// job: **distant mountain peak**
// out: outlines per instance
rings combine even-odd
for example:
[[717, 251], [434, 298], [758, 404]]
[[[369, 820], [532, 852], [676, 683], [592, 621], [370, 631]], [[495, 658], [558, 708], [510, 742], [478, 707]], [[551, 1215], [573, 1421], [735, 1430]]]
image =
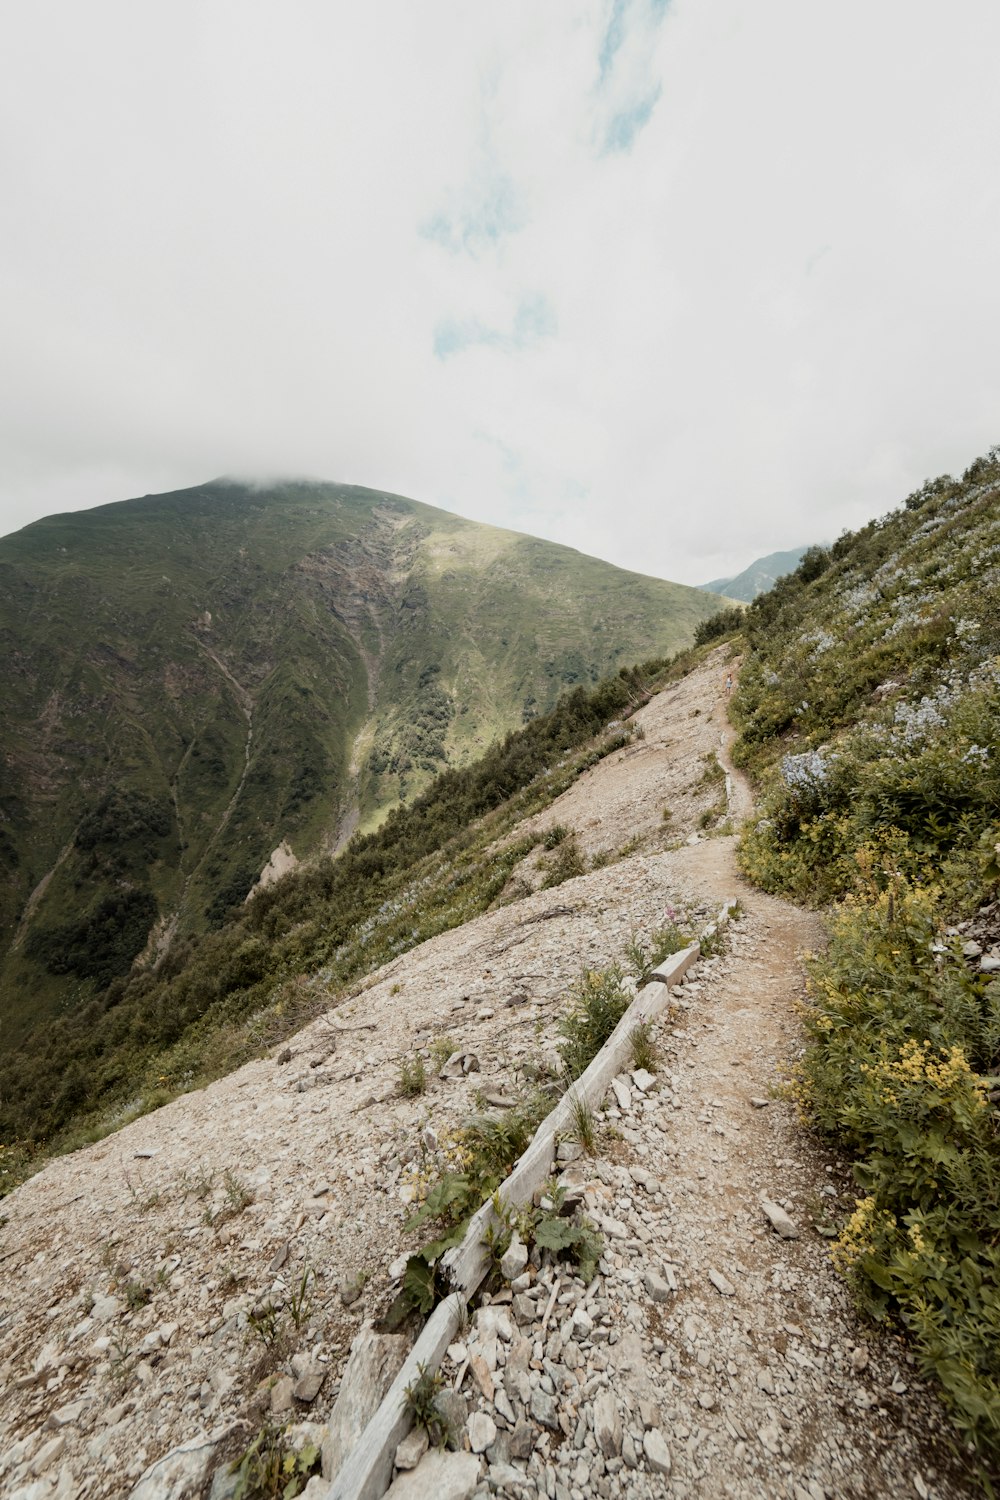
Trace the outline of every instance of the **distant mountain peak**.
[[741, 572], [730, 577], [720, 578], [696, 586], [700, 589], [744, 602], [750, 602], [758, 595], [770, 589], [779, 578], [794, 571], [803, 556], [808, 549], [807, 545], [784, 551], [777, 551], [757, 559]]

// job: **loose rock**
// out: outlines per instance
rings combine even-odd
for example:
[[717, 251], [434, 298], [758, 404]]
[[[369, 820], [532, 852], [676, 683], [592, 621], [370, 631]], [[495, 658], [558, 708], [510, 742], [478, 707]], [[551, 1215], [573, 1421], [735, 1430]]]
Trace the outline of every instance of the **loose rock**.
[[787, 1212], [781, 1207], [768, 1199], [761, 1199], [761, 1205], [762, 1211], [774, 1230], [782, 1239], [793, 1240], [799, 1237], [800, 1231]]

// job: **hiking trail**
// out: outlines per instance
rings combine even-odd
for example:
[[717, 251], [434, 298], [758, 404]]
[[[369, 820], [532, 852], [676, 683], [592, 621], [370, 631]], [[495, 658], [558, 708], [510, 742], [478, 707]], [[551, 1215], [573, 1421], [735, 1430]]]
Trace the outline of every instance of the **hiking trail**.
[[[354, 1337], [394, 1290], [395, 1261], [418, 1246], [402, 1229], [420, 1180], [479, 1098], [508, 1098], [558, 1039], [558, 1023], [580, 970], [622, 961], [631, 938], [647, 939], [672, 913], [697, 931], [727, 898], [739, 897], [725, 952], [700, 961], [655, 1030], [661, 1055], [655, 1084], [626, 1079], [608, 1095], [597, 1155], [570, 1168], [605, 1242], [601, 1271], [590, 1287], [561, 1265], [478, 1312], [464, 1337], [464, 1439], [476, 1451], [476, 1478], [465, 1494], [579, 1500], [958, 1500], [979, 1493], [952, 1457], [949, 1429], [935, 1396], [917, 1378], [903, 1343], [856, 1314], [816, 1229], [852, 1208], [854, 1191], [845, 1170], [801, 1126], [790, 1102], [771, 1096], [801, 1046], [802, 955], [822, 941], [818, 916], [748, 887], [737, 875], [734, 836], [705, 836], [721, 816], [718, 757], [730, 776], [734, 820], [751, 812], [750, 788], [728, 760], [724, 648], [652, 700], [634, 718], [644, 736], [594, 765], [532, 823], [573, 829], [587, 856], [635, 849], [554, 889], [538, 889], [406, 952], [365, 981], [364, 993], [317, 1020], [272, 1054], [70, 1156], [53, 1161], [3, 1202], [0, 1254], [0, 1485], [23, 1500], [129, 1496], [160, 1458], [189, 1443], [221, 1470], [268, 1416], [303, 1422], [321, 1439]], [[274, 1384], [259, 1384], [266, 1350], [255, 1342], [250, 1313], [308, 1279], [310, 1298]], [[449, 1041], [477, 1060], [468, 1075], [432, 1079], [426, 1094], [405, 1099], [398, 1093], [400, 1064], [435, 1041]], [[764, 1196], [788, 1214], [798, 1238], [781, 1238], [760, 1206]], [[142, 1500], [176, 1500], [147, 1476]], [[441, 1370], [452, 1388], [463, 1363], [447, 1358]], [[327, 1482], [314, 1479], [307, 1496], [326, 1495]]]

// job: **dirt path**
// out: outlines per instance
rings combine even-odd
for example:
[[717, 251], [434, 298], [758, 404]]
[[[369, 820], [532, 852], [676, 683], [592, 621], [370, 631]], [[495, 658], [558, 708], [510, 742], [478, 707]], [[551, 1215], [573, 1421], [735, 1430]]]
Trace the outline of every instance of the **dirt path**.
[[[702, 962], [658, 1032], [663, 1055], [655, 1087], [607, 1101], [603, 1155], [573, 1164], [606, 1242], [601, 1274], [590, 1288], [563, 1276], [551, 1324], [543, 1330], [522, 1303], [513, 1341], [492, 1337], [494, 1397], [473, 1401], [494, 1427], [476, 1494], [552, 1500], [723, 1496], [822, 1500], [973, 1495], [949, 1462], [942, 1415], [891, 1338], [874, 1339], [856, 1318], [811, 1219], [850, 1207], [851, 1188], [801, 1131], [790, 1105], [768, 1097], [777, 1072], [800, 1046], [794, 1007], [802, 992], [801, 953], [820, 938], [814, 916], [743, 886], [734, 869], [734, 839], [702, 836], [725, 815], [715, 759], [725, 740], [722, 653], [654, 700], [636, 716], [645, 737], [593, 767], [537, 821], [572, 827], [586, 856], [636, 850], [552, 890], [538, 890], [404, 954], [374, 976], [362, 998], [312, 1025], [278, 1053], [152, 1113], [94, 1146], [54, 1163], [4, 1201], [0, 1237], [0, 1489], [25, 1500], [127, 1497], [145, 1468], [180, 1443], [234, 1427], [249, 1442], [270, 1399], [249, 1314], [263, 1297], [285, 1297], [309, 1274], [309, 1308], [294, 1336], [295, 1365], [325, 1374], [320, 1393], [275, 1415], [326, 1420], [353, 1334], [393, 1293], [392, 1262], [415, 1245], [402, 1231], [422, 1170], [483, 1095], [510, 1093], [556, 1040], [569, 989], [582, 969], [625, 959], [631, 939], [646, 941], [670, 913], [699, 927], [724, 899], [737, 894], [746, 909], [725, 955]], [[398, 1094], [399, 1065], [438, 1040], [475, 1053], [479, 1069], [407, 1099]], [[802, 1233], [781, 1241], [762, 1216], [761, 1193], [784, 1204]], [[554, 1428], [533, 1414], [539, 1397], [551, 1398]], [[749, 807], [746, 783], [733, 776], [733, 806]], [[616, 1411], [617, 1435], [604, 1433], [605, 1396]]]
[[[803, 992], [802, 956], [822, 939], [817, 916], [748, 887], [735, 871], [735, 837], [690, 843], [663, 856], [674, 888], [712, 908], [736, 894], [745, 914], [732, 928], [727, 953], [700, 963], [694, 979], [678, 990], [671, 1019], [658, 1028], [662, 1055], [657, 1085], [647, 1094], [623, 1074], [602, 1116], [606, 1132], [597, 1162], [576, 1164], [587, 1207], [608, 1243], [595, 1285], [552, 1283], [563, 1318], [526, 1325], [522, 1298], [510, 1348], [499, 1347], [503, 1397], [475, 1404], [494, 1423], [505, 1396], [516, 1417], [536, 1399], [522, 1380], [535, 1381], [558, 1402], [556, 1441], [543, 1432], [521, 1481], [509, 1459], [518, 1436], [501, 1430], [486, 1454], [503, 1494], [587, 1500], [591, 1497], [735, 1497], [739, 1500], [884, 1500], [905, 1496], [951, 1500], [977, 1492], [953, 1457], [945, 1420], [934, 1395], [919, 1385], [903, 1344], [862, 1324], [829, 1261], [827, 1241], [816, 1230], [853, 1206], [854, 1190], [842, 1167], [803, 1132], [791, 1104], [772, 1097], [775, 1084], [796, 1055], [801, 1035], [795, 1012]], [[733, 732], [722, 723], [719, 751], [731, 781], [731, 811], [745, 817], [752, 809], [751, 789], [727, 758]], [[700, 718], [719, 726], [725, 709], [713, 676], [701, 679]], [[794, 1238], [780, 1238], [761, 1208], [763, 1198], [785, 1209]], [[474, 1328], [468, 1350], [489, 1353]]]
[[[822, 1154], [797, 1124], [792, 1105], [767, 1099], [800, 1045], [795, 1008], [803, 993], [802, 956], [822, 940], [816, 915], [751, 889], [736, 874], [732, 837], [685, 850], [686, 883], [718, 901], [735, 892], [745, 910], [726, 957], [701, 964], [696, 983], [687, 986], [664, 1045], [671, 1093], [666, 1121], [662, 1107], [643, 1112], [629, 1156], [662, 1183], [665, 1213], [643, 1246], [643, 1260], [669, 1263], [679, 1291], [664, 1304], [647, 1305], [646, 1327], [655, 1342], [636, 1367], [635, 1387], [653, 1394], [674, 1442], [669, 1495], [829, 1497], [949, 1496], [968, 1492], [940, 1435], [944, 1427], [935, 1399], [919, 1391], [903, 1347], [890, 1338], [873, 1339], [855, 1315], [813, 1223], [829, 1221], [853, 1203], [854, 1190], [837, 1163]], [[762, 1198], [783, 1205], [801, 1234], [795, 1240], [782, 1240], [763, 1215]], [[643, 1198], [624, 1164], [609, 1173], [615, 1209]], [[733, 804], [746, 814], [752, 805], [750, 789], [722, 753], [733, 778]], [[634, 1493], [661, 1493], [638, 1484]], [[666, 1351], [655, 1359], [658, 1337]]]

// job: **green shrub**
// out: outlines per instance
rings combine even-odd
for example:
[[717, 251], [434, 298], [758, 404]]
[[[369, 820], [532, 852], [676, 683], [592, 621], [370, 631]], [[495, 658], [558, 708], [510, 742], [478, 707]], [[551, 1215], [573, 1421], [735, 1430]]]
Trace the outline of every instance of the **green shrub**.
[[539, 1089], [522, 1096], [517, 1105], [498, 1117], [475, 1116], [444, 1142], [448, 1164], [432, 1182], [420, 1207], [409, 1217], [404, 1228], [410, 1233], [431, 1224], [437, 1226], [438, 1235], [409, 1258], [400, 1296], [390, 1316], [393, 1320], [415, 1310], [426, 1316], [442, 1292], [436, 1268], [445, 1252], [462, 1241], [469, 1219], [509, 1175], [517, 1159], [525, 1152], [539, 1125], [552, 1108], [553, 1098]]
[[418, 1057], [411, 1059], [406, 1059], [401, 1063], [398, 1084], [398, 1091], [402, 1097], [409, 1098], [415, 1097], [425, 1093], [427, 1086], [427, 1072], [423, 1057]]
[[146, 945], [150, 929], [157, 915], [157, 904], [151, 890], [131, 886], [99, 898], [79, 920], [56, 927], [31, 931], [24, 947], [28, 956], [39, 961], [54, 975], [72, 974], [104, 988], [116, 978], [128, 974], [134, 960]]
[[575, 835], [570, 835], [561, 842], [554, 857], [547, 865], [542, 883], [542, 889], [551, 889], [586, 872], [586, 866], [583, 856], [577, 843]]
[[284, 1429], [267, 1422], [257, 1433], [245, 1451], [230, 1467], [229, 1474], [238, 1476], [236, 1486], [232, 1492], [233, 1500], [292, 1500], [302, 1492], [312, 1475], [320, 1472], [321, 1454], [316, 1444], [308, 1443], [299, 1450], [288, 1445]]
[[563, 1038], [560, 1047], [565, 1073], [569, 1079], [579, 1078], [613, 1032], [629, 1007], [630, 999], [622, 988], [623, 971], [616, 965], [604, 970], [587, 972], [574, 988], [572, 1008], [560, 1023], [559, 1029]]
[[744, 609], [735, 606], [725, 608], [696, 625], [694, 635], [694, 645], [703, 645], [717, 639], [737, 633], [744, 627]]
[[405, 1389], [406, 1409], [413, 1424], [425, 1431], [432, 1446], [443, 1448], [452, 1437], [450, 1421], [437, 1400], [444, 1387], [444, 1381], [439, 1373], [430, 1371], [424, 1364], [419, 1364], [417, 1378]]
[[656, 1073], [660, 1054], [653, 1035], [653, 1025], [649, 1020], [643, 1020], [634, 1029], [631, 1040], [632, 1067], [637, 1070], [643, 1069], [651, 1073]]
[[668, 921], [653, 931], [648, 945], [634, 932], [625, 946], [625, 953], [629, 966], [629, 971], [634, 977], [640, 987], [646, 983], [651, 975], [667, 957], [681, 950], [691, 942], [691, 938], [679, 925], [672, 916], [668, 916]]
[[573, 1091], [570, 1097], [573, 1125], [573, 1138], [589, 1156], [596, 1156], [597, 1128], [594, 1112], [584, 1095]]
[[809, 1043], [795, 1084], [803, 1110], [819, 1129], [840, 1141], [855, 1157], [855, 1175], [864, 1193], [834, 1248], [835, 1262], [851, 1279], [865, 1308], [878, 1317], [891, 1310], [906, 1324], [925, 1372], [935, 1375], [958, 1423], [984, 1455], [1000, 1456], [1000, 1148], [989, 1093], [1000, 1067], [1000, 983], [967, 968], [957, 942], [943, 942], [939, 889], [916, 887], [897, 877], [882, 889], [875, 878], [833, 920], [829, 950], [810, 965], [811, 1004], [805, 1017]]
[[566, 1217], [562, 1211], [562, 1190], [557, 1188], [552, 1197], [552, 1210], [534, 1215], [530, 1234], [536, 1247], [552, 1251], [556, 1255], [566, 1254], [573, 1261], [582, 1280], [589, 1283], [596, 1273], [603, 1248], [603, 1238], [588, 1219], [578, 1212]]

